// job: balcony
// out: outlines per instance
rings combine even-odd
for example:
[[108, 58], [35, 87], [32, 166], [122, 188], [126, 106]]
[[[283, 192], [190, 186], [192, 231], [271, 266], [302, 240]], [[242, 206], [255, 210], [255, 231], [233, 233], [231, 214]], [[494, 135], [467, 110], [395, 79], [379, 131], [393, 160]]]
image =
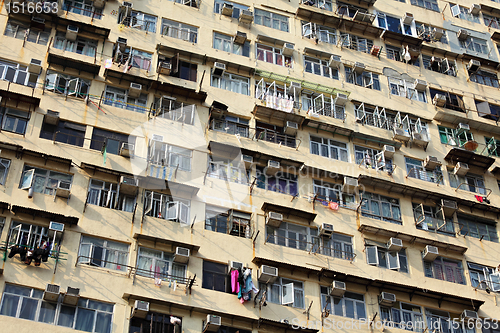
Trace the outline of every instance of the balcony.
[[417, 179], [437, 184], [443, 184], [443, 176], [441, 172], [437, 172], [436, 170], [429, 170], [421, 166], [415, 166], [408, 170], [406, 177], [407, 179], [408, 177]]
[[300, 146], [301, 140], [292, 135], [283, 134], [272, 130], [260, 127], [256, 127], [254, 137], [257, 141], [261, 140], [277, 144], [281, 146], [284, 146], [296, 149]]
[[495, 158], [491, 157], [492, 152], [488, 149], [488, 145], [484, 144], [477, 143], [476, 141], [463, 141], [461, 142], [457, 140], [458, 142], [457, 146], [452, 148], [445, 157], [445, 160], [455, 163], [460, 162], [468, 164], [466, 165], [477, 167], [486, 170], [492, 166], [495, 161]]

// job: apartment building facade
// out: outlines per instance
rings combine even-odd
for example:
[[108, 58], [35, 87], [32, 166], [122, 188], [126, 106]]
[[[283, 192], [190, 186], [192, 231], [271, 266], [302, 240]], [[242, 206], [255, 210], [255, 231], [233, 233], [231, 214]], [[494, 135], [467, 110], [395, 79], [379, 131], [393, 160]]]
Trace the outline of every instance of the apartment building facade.
[[500, 60], [500, 5], [497, 1], [385, 0], [265, 0], [259, 1], [187, 0], [139, 1], [69, 0], [56, 2], [4, 1], [1, 8], [0, 89], [1, 102], [0, 159], [0, 238], [3, 262], [0, 271], [0, 322], [6, 331], [186, 333], [205, 332], [291, 332], [401, 330], [453, 333], [499, 333], [500, 251], [497, 226], [500, 210], [500, 105], [498, 75]]

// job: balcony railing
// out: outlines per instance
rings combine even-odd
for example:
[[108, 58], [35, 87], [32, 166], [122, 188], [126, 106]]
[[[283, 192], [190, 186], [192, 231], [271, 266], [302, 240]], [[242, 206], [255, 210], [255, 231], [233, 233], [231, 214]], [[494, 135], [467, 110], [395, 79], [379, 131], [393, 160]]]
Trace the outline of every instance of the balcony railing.
[[69, 12], [97, 19], [101, 19], [103, 15], [101, 9], [97, 9], [92, 6], [87, 5], [83, 5], [83, 7], [70, 5], [69, 3], [65, 1], [63, 5], [63, 10]]
[[[295, 138], [294, 136], [278, 133], [274, 131], [268, 129], [257, 127], [255, 133], [255, 138], [258, 140], [262, 140], [289, 147], [298, 149], [300, 143], [300, 139]], [[298, 140], [298, 145], [297, 143]]]
[[491, 189], [476, 185], [467, 183], [463, 182], [465, 183], [460, 183], [455, 190], [456, 191], [460, 189], [461, 190], [467, 191], [480, 194], [481, 195], [486, 196], [487, 199], [489, 195], [490, 195], [492, 191]]
[[454, 222], [442, 220], [442, 219], [429, 216], [419, 216], [415, 221], [417, 228], [423, 230], [438, 233], [448, 234], [454, 236], [455, 236]]
[[332, 6], [332, 1], [328, 0], [302, 0], [301, 3], [302, 4], [311, 6], [326, 10], [331, 11], [332, 11], [333, 7]]
[[228, 134], [238, 135], [241, 137], [249, 138], [249, 129], [248, 125], [246, 125], [240, 124], [225, 120], [219, 119], [212, 119], [211, 123], [210, 124], [210, 129], [215, 131], [224, 132]]
[[158, 106], [150, 110], [150, 116], [154, 117], [167, 119], [191, 125], [193, 124], [194, 116], [197, 107], [193, 104], [185, 104], [181, 102], [172, 101], [169, 103], [165, 103], [161, 105], [157, 104]]
[[149, 21], [137, 18], [138, 17], [127, 16], [119, 23], [127, 27], [130, 27], [142, 30], [148, 32], [152, 32], [154, 33], [156, 29], [156, 22]]
[[191, 42], [192, 43], [197, 43], [197, 32], [186, 28], [181, 28], [164, 24], [162, 26], [162, 35], [163, 35]]
[[242, 184], [248, 185], [248, 180], [247, 176], [246, 171], [243, 167], [229, 165], [215, 162], [211, 161], [209, 164], [208, 173], [208, 177], [216, 178], [222, 180]]
[[410, 169], [406, 177], [407, 178], [409, 177], [422, 180], [433, 183], [439, 184], [443, 184], [443, 177], [442, 173], [430, 170], [428, 170], [421, 166], [415, 166]]

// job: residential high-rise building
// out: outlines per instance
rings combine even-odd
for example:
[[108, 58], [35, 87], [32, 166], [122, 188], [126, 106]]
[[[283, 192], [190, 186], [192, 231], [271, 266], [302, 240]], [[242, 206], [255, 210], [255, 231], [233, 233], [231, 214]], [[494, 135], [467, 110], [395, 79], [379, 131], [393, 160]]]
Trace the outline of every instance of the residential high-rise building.
[[500, 247], [497, 226], [500, 214], [500, 105], [498, 74], [500, 63], [500, 0], [456, 3], [439, 0], [161, 0], [120, 1], [90, 0], [39, 1], [9, 0], [0, 5], [0, 233], [0, 332], [197, 333], [238, 333], [355, 331], [359, 332], [500, 333]]

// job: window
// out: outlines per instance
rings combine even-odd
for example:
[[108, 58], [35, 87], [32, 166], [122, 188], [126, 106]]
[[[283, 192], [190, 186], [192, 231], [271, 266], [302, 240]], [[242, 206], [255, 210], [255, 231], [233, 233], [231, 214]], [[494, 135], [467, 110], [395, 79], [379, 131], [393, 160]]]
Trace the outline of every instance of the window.
[[481, 175], [477, 175], [470, 173], [468, 173], [464, 176], [455, 175], [452, 170], [448, 170], [450, 183], [451, 187], [480, 194], [481, 195], [486, 195], [487, 189], [485, 188], [484, 179]]
[[5, 217], [0, 217], [0, 234], [2, 234], [5, 223]]
[[339, 80], [339, 74], [337, 68], [333, 68], [329, 66], [328, 61], [315, 58], [308, 56], [304, 56], [304, 66], [306, 72], [322, 76], [329, 78]]
[[367, 88], [377, 90], [381, 90], [379, 79], [379, 75], [368, 71], [364, 71], [360, 75], [351, 69], [353, 68], [345, 66], [346, 82]]
[[500, 25], [499, 18], [492, 16], [488, 15], [483, 12], [483, 14], [484, 24], [489, 27], [495, 28], [496, 29], [500, 29]]
[[9, 18], [4, 34], [5, 36], [12, 37], [23, 40], [25, 39], [30, 42], [42, 45], [47, 45], [49, 38], [51, 29], [49, 28], [42, 30], [20, 21], [17, 21]]
[[214, 7], [214, 13], [222, 14], [222, 10], [224, 3], [228, 3], [232, 5], [233, 7], [232, 17], [238, 19], [242, 10], [248, 10], [249, 8], [248, 6], [242, 5], [235, 3], [223, 0], [215, 0]]
[[154, 278], [159, 278], [163, 280], [167, 280], [178, 278], [182, 281], [186, 276], [186, 265], [173, 262], [173, 254], [162, 251], [147, 248], [143, 247], [139, 247], [137, 263], [137, 274], [143, 276]]
[[80, 37], [77, 38], [76, 41], [66, 40], [66, 32], [57, 32], [53, 45], [55, 48], [84, 55], [93, 57], [96, 55], [96, 51], [98, 42], [96, 41]]
[[106, 182], [95, 179], [91, 179], [87, 196], [87, 204], [96, 205], [102, 207], [110, 208], [128, 212], [133, 212], [135, 207], [136, 195], [135, 193], [127, 193], [115, 183]]
[[384, 196], [367, 192], [365, 192], [362, 197], [361, 209], [362, 215], [373, 218], [397, 224], [402, 224], [401, 217], [401, 212], [399, 200], [397, 199]]
[[460, 234], [469, 236], [498, 243], [499, 241], [495, 222], [483, 220], [476, 217], [462, 215], [458, 215], [458, 222], [460, 230]]
[[307, 5], [317, 7], [325, 10], [332, 11], [332, 1], [330, 0], [301, 0], [301, 3]]
[[451, 318], [449, 313], [444, 311], [425, 308], [425, 314], [427, 321], [427, 327], [432, 327], [435, 331], [439, 332], [456, 333], [461, 333], [463, 332], [468, 333], [472, 333], [476, 332], [475, 326], [472, 330], [467, 328], [467, 322], [464, 322], [463, 325], [457, 325], [454, 323], [460, 323], [461, 318]]
[[286, 16], [270, 12], [258, 9], [254, 9], [254, 17], [255, 15], [254, 22], [255, 24], [262, 25], [286, 32], [289, 32], [289, 28], [288, 17]]
[[338, 142], [330, 139], [322, 138], [311, 136], [311, 140], [310, 144], [311, 154], [319, 155], [325, 157], [346, 162], [349, 162], [349, 153], [347, 148], [347, 144]]
[[352, 236], [343, 235], [338, 233], [333, 233], [330, 239], [323, 238], [321, 241], [323, 245], [320, 253], [324, 255], [330, 256], [336, 258], [353, 261], [355, 257], [353, 250]]
[[213, 156], [209, 156], [208, 178], [210, 177], [241, 184], [245, 184], [248, 185], [248, 179], [250, 179], [250, 170], [247, 170], [244, 166], [244, 164], [240, 164], [238, 160], [227, 159], [221, 158], [217, 158]]
[[59, 120], [56, 126], [55, 125], [44, 122], [42, 126], [40, 134], [40, 138], [51, 140], [76, 146], [83, 147], [84, 140], [86, 129], [86, 125], [77, 124], [72, 122]]
[[438, 127], [441, 143], [456, 146], [456, 145], [461, 146], [465, 143], [469, 141], [473, 140], [473, 134], [468, 131], [462, 131], [458, 136], [457, 133], [459, 133], [456, 129], [444, 127], [445, 126], [438, 126]]
[[106, 153], [118, 155], [120, 152], [122, 145], [125, 143], [135, 144], [135, 137], [124, 134], [108, 131], [102, 129], [94, 128], [93, 131], [91, 140], [90, 149], [97, 150], [102, 152], [106, 151]]
[[321, 308], [328, 310], [331, 314], [355, 319], [359, 319], [366, 318], [366, 313], [364, 297], [362, 294], [355, 293], [346, 291], [343, 297], [330, 296], [329, 287], [320, 286], [321, 300]]
[[263, 61], [274, 64], [287, 67], [292, 69], [292, 57], [288, 56], [282, 55], [282, 47], [276, 47], [268, 46], [261, 44], [256, 43], [256, 56], [257, 60]]
[[127, 271], [129, 245], [127, 244], [121, 243], [93, 237], [82, 235], [80, 245], [78, 262], [82, 264], [87, 264], [91, 266], [101, 267], [114, 270]]
[[423, 204], [412, 203], [413, 207], [413, 212], [417, 229], [455, 236], [455, 230], [453, 221], [453, 217], [446, 217], [442, 208], [434, 206], [423, 205]]
[[463, 273], [462, 262], [448, 259], [440, 257], [438, 257], [432, 262], [424, 260], [424, 268], [425, 276], [437, 279], [460, 284], [465, 284]]
[[211, 75], [211, 86], [231, 91], [237, 93], [243, 94], [248, 96], [250, 95], [249, 84], [249, 78], [233, 74], [225, 73], [221, 76]]
[[145, 215], [164, 219], [175, 222], [181, 223], [185, 225], [190, 223], [189, 219], [190, 207], [190, 202], [191, 201], [179, 198], [175, 198], [170, 195], [146, 190], [144, 204]]
[[49, 230], [48, 226], [42, 226], [31, 224], [23, 223], [12, 221], [10, 229], [9, 239], [8, 243], [12, 244], [25, 246], [28, 248], [32, 249], [43, 246], [46, 241], [48, 242], [53, 254], [55, 252], [55, 248], [52, 246], [55, 244], [59, 244], [63, 233], [57, 233], [55, 241], [51, 246], [50, 244], [54, 239], [54, 231]]
[[416, 22], [416, 27], [417, 35], [422, 38], [426, 42], [436, 41], [433, 36], [433, 30], [436, 29], [442, 29], [444, 33], [443, 34], [439, 41], [440, 42], [444, 44], [448, 44], [447, 33], [446, 35], [446, 30], [441, 28], [436, 28], [424, 23]]
[[91, 84], [91, 81], [70, 75], [58, 73], [48, 69], [45, 81], [45, 89], [56, 93], [63, 94], [67, 96], [73, 96], [79, 98], [85, 98], [88, 96], [89, 88]]
[[414, 82], [411, 82], [404, 80], [388, 77], [391, 94], [404, 97], [409, 99], [426, 103], [427, 102], [426, 97], [426, 93], [425, 88], [422, 90], [417, 90]]
[[134, 28], [149, 32], [156, 33], [156, 27], [157, 17], [132, 10], [130, 10], [130, 7], [120, 7], [120, 12], [118, 18], [118, 23], [125, 26]]
[[102, 9], [94, 8], [92, 0], [64, 0], [63, 11], [68, 11], [73, 13], [90, 17], [97, 19], [101, 19], [102, 15]]
[[159, 118], [167, 119], [185, 124], [192, 125], [194, 120], [196, 109], [196, 104], [187, 104], [182, 102], [176, 101], [176, 98], [165, 95], [161, 96], [163, 97], [155, 98], [154, 108], [152, 111], [152, 116]]
[[251, 228], [250, 224], [251, 218], [251, 214], [238, 211], [231, 209], [225, 209], [211, 206], [207, 206], [206, 210], [205, 229], [234, 236], [246, 238], [250, 238], [251, 232]]
[[290, 85], [277, 83], [275, 81], [269, 82], [262, 78], [258, 82], [256, 79], [255, 98], [262, 100], [268, 108], [283, 111], [289, 113], [293, 112], [292, 108], [300, 108], [300, 104], [298, 100], [301, 92], [297, 89], [292, 89]]
[[46, 194], [53, 195], [58, 185], [58, 181], [62, 181], [71, 183], [73, 175], [48, 170], [25, 165], [24, 168], [20, 183], [19, 188], [24, 189], [29, 189], [32, 185], [34, 192]]
[[431, 97], [432, 100], [436, 94], [440, 95], [445, 96], [446, 100], [444, 107], [453, 110], [461, 112], [465, 112], [465, 106], [463, 101], [462, 96], [461, 96], [451, 93], [430, 88], [429, 90]]
[[278, 228], [267, 226], [266, 229], [266, 242], [269, 243], [287, 247], [307, 251], [317, 248], [320, 244], [318, 234], [318, 230], [304, 226], [285, 222], [282, 222]]
[[1, 129], [5, 131], [14, 133], [19, 134], [25, 134], [28, 122], [30, 118], [30, 112], [23, 111], [4, 107], [0, 107], [0, 117]]
[[249, 138], [249, 120], [238, 117], [226, 115], [224, 115], [219, 118], [214, 116], [211, 120], [211, 129], [216, 131], [223, 132], [233, 135], [237, 134], [243, 137]]
[[495, 272], [494, 268], [489, 267], [474, 263], [468, 262], [467, 264], [471, 281], [471, 287], [480, 289], [484, 290], [487, 289], [495, 291], [500, 291], [500, 274]]
[[190, 25], [178, 22], [173, 21], [163, 18], [162, 21], [162, 34], [173, 38], [180, 39], [193, 43], [197, 43], [197, 38], [198, 28]]
[[355, 164], [365, 166], [366, 168], [370, 168], [384, 171], [392, 173], [393, 167], [392, 159], [388, 158], [385, 158], [383, 151], [381, 151], [374, 149], [355, 145]]
[[313, 180], [313, 192], [318, 195], [318, 200], [324, 200], [329, 201], [338, 202], [341, 207], [351, 208], [355, 208], [356, 204], [354, 195], [345, 193], [342, 190], [342, 184], [334, 184], [322, 181], [323, 180]]
[[147, 101], [147, 94], [142, 93], [137, 97], [133, 97], [129, 96], [129, 91], [126, 89], [118, 88], [106, 85], [104, 103], [104, 104], [113, 106], [119, 108], [125, 108], [125, 109], [141, 113], [144, 113], [148, 111], [148, 109], [146, 105]]
[[406, 169], [408, 177], [414, 178], [430, 182], [439, 184], [443, 184], [443, 177], [440, 165], [433, 170], [430, 170], [424, 167], [422, 160], [412, 159], [414, 158], [405, 157]]
[[491, 104], [491, 103], [484, 101], [479, 100], [475, 100], [476, 108], [479, 116], [485, 118], [497, 121], [500, 119], [500, 105]]
[[257, 180], [257, 187], [263, 189], [271, 191], [276, 192], [293, 195], [294, 196], [298, 194], [298, 176], [284, 172], [279, 172], [274, 175], [267, 175], [264, 171], [265, 168], [257, 166], [257, 172], [256, 176]]
[[437, 2], [437, 0], [411, 0], [411, 4], [414, 5], [418, 6], [431, 10], [438, 12], [440, 11]]
[[479, 16], [478, 14], [473, 14], [470, 12], [468, 7], [461, 6], [457, 4], [457, 5], [452, 4], [454, 3], [450, 3], [450, 8], [451, 12], [454, 17], [458, 17], [465, 20], [476, 23], [480, 23]]
[[457, 74], [456, 63], [454, 60], [450, 60], [446, 58], [440, 58], [433, 56], [426, 55], [422, 55], [422, 60], [424, 68], [435, 72], [456, 77]]
[[[11, 161], [9, 159], [1, 158], [0, 159], [0, 183], [1, 185], [5, 185], [6, 180], [10, 165]], [[1, 235], [1, 231], [0, 229], [0, 233]]]
[[201, 1], [193, 0], [170, 0], [168, 1], [172, 1], [176, 3], [184, 4], [184, 5], [196, 8], [198, 8], [199, 3], [201, 3]]
[[179, 168], [180, 170], [189, 171], [191, 170], [191, 166], [192, 150], [180, 147], [167, 144], [159, 141], [151, 140], [149, 147], [149, 154], [148, 158], [149, 162], [155, 165], [162, 166], [166, 166], [174, 168]]
[[368, 53], [368, 55], [371, 51], [372, 46], [373, 48], [373, 42], [372, 40], [360, 37], [347, 33], [341, 33], [340, 36], [341, 47], [343, 47], [361, 52]]
[[479, 53], [483, 55], [487, 55], [489, 54], [487, 42], [486, 40], [474, 37], [469, 36], [464, 40], [460, 40], [460, 44], [462, 48], [464, 48], [468, 51]]
[[416, 305], [401, 302], [397, 302], [390, 307], [380, 305], [380, 317], [383, 322], [390, 322], [394, 324], [394, 327], [404, 329], [411, 331], [420, 332], [424, 331], [426, 325], [423, 319], [421, 307]]
[[337, 14], [341, 16], [347, 16], [351, 18], [353, 18], [357, 12], [362, 13], [368, 14], [368, 13], [367, 9], [338, 1], [337, 2]]
[[227, 282], [227, 264], [221, 264], [203, 260], [202, 284], [202, 288], [209, 289], [222, 292], [229, 292], [229, 285]]
[[272, 303], [284, 305], [289, 305], [293, 307], [303, 309], [305, 306], [305, 300], [303, 283], [301, 282], [283, 278], [278, 278], [275, 282], [267, 284], [259, 283], [259, 290], [267, 291], [267, 295], [266, 300]]
[[114, 55], [113, 61], [119, 65], [119, 66], [123, 65], [128, 68], [129, 66], [146, 70], [147, 71], [151, 70], [151, 64], [152, 54], [148, 52], [143, 51], [131, 48], [132, 47], [126, 47], [123, 52], [117, 47], [115, 47], [113, 57]]
[[469, 75], [470, 81], [480, 84], [489, 86], [497, 88], [499, 88], [499, 84], [497, 75], [494, 73], [488, 72], [483, 70], [479, 70], [475, 72], [469, 72]]
[[489, 156], [493, 156], [498, 157], [500, 156], [500, 141], [495, 139], [496, 138], [491, 138], [485, 137], [485, 140], [486, 146]]
[[365, 245], [365, 250], [368, 264], [393, 270], [396, 270], [401, 272], [408, 273], [408, 261], [406, 255], [405, 249], [401, 249], [400, 251], [390, 251], [386, 248], [386, 244], [383, 244], [367, 240]]
[[84, 298], [79, 298], [77, 306], [72, 306], [62, 303], [63, 295], [55, 302], [50, 302], [43, 300], [44, 291], [42, 290], [10, 284], [6, 284], [2, 298], [2, 306], [0, 310], [0, 314], [3, 315], [61, 326], [68, 327], [77, 330], [89, 332], [104, 333], [110, 333], [112, 326], [112, 318], [114, 305]]
[[0, 80], [4, 80], [10, 82], [27, 86], [34, 88], [36, 86], [39, 74], [28, 73], [27, 67], [10, 61], [0, 60]]
[[301, 21], [302, 27], [302, 35], [303, 37], [316, 40], [318, 42], [322, 42], [330, 44], [337, 44], [336, 29], [324, 26], [314, 23], [303, 21]]
[[308, 114], [312, 116], [318, 116], [320, 115], [330, 117], [344, 121], [346, 117], [345, 106], [335, 104], [335, 99], [332, 95], [328, 96], [324, 94], [319, 94], [312, 92], [301, 91], [302, 103], [302, 110], [307, 111]]
[[296, 147], [296, 136], [292, 135], [285, 134], [283, 127], [269, 124], [258, 121], [256, 121], [255, 136], [256, 140], [263, 140], [268, 142], [272, 142], [276, 144], [283, 145], [287, 147], [294, 148]]
[[[176, 317], [169, 315], [161, 313], [153, 312], [149, 311], [144, 319], [143, 318], [131, 317], [130, 322], [129, 333], [169, 333], [182, 332], [182, 322], [182, 318]], [[176, 319], [180, 319], [181, 321], [180, 323], [175, 323]]]
[[244, 44], [239, 44], [235, 42], [232, 36], [225, 35], [220, 33], [214, 32], [214, 41], [213, 48], [238, 55], [242, 55], [249, 58], [250, 52], [250, 42], [246, 40]]
[[378, 12], [377, 17], [378, 27], [397, 33], [407, 35], [413, 35], [411, 25], [404, 23], [400, 18], [391, 16], [384, 13]]

